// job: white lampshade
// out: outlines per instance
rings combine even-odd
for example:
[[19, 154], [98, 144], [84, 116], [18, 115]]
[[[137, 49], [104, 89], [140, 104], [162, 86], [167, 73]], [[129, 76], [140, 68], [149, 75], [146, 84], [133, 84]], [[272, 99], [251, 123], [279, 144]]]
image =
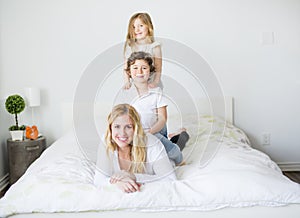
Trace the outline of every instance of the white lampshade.
[[40, 89], [38, 88], [25, 88], [27, 102], [27, 106], [31, 107], [35, 107], [40, 106]]

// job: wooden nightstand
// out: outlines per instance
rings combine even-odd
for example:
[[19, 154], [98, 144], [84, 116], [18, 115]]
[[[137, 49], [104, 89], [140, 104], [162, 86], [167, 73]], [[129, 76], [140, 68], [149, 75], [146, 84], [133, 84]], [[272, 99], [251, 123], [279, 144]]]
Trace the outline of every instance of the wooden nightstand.
[[9, 163], [9, 179], [10, 185], [11, 185], [17, 181], [25, 172], [32, 162], [38, 158], [45, 149], [46, 147], [46, 140], [44, 136], [40, 137], [35, 140], [26, 139], [23, 141], [13, 141], [10, 139], [7, 140], [8, 159]]

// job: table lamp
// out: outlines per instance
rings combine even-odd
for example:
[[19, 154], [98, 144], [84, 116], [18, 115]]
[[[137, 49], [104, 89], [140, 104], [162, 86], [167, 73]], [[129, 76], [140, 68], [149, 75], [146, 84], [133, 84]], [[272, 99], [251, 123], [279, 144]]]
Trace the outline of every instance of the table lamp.
[[33, 108], [36, 107], [40, 106], [40, 90], [39, 88], [35, 88], [31, 87], [29, 88], [25, 88], [26, 95], [27, 105], [28, 106], [31, 108], [32, 116], [32, 123], [33, 125], [35, 121], [34, 120], [34, 115]]

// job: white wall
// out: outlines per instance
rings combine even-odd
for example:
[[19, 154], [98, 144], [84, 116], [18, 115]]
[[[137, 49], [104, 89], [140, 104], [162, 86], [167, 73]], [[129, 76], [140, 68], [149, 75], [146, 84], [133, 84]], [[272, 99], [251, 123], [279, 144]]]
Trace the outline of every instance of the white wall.
[[[235, 96], [235, 124], [247, 133], [255, 147], [266, 152], [277, 162], [300, 162], [300, 118], [298, 114], [300, 107], [299, 97], [300, 89], [300, 1], [292, 0], [205, 0], [199, 1], [185, 0], [145, 1], [135, 0], [131, 1], [65, 0], [0, 0], [0, 99], [4, 99], [9, 95], [15, 93], [24, 94], [24, 88], [32, 86], [41, 88], [42, 92], [41, 106], [35, 110], [37, 124], [50, 143], [59, 137], [62, 131], [61, 102], [72, 101], [76, 87], [85, 68], [97, 55], [114, 45], [123, 41], [125, 37], [128, 19], [136, 11], [147, 11], [152, 17], [154, 23], [156, 36], [168, 38], [181, 42], [192, 48], [206, 59], [214, 70], [226, 95]], [[0, 179], [7, 171], [5, 156], [5, 140], [9, 136], [5, 129], [12, 124], [13, 118], [1, 108], [0, 113], [1, 124]], [[274, 32], [274, 45], [262, 45], [261, 40], [263, 32]], [[260, 142], [262, 132], [269, 132], [271, 136], [271, 146], [262, 146]], [[26, 110], [19, 118], [25, 123], [30, 122], [30, 110]]]

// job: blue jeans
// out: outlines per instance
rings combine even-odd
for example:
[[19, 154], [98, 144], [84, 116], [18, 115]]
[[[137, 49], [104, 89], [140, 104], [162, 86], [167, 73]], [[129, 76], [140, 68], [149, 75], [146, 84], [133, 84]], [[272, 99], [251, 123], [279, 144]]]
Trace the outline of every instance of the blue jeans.
[[160, 132], [154, 134], [162, 143], [164, 146], [166, 150], [168, 157], [176, 163], [174, 164], [179, 164], [182, 162], [183, 158], [182, 152], [180, 150], [179, 146], [176, 144], [170, 141], [167, 136], [167, 129], [166, 124]]

